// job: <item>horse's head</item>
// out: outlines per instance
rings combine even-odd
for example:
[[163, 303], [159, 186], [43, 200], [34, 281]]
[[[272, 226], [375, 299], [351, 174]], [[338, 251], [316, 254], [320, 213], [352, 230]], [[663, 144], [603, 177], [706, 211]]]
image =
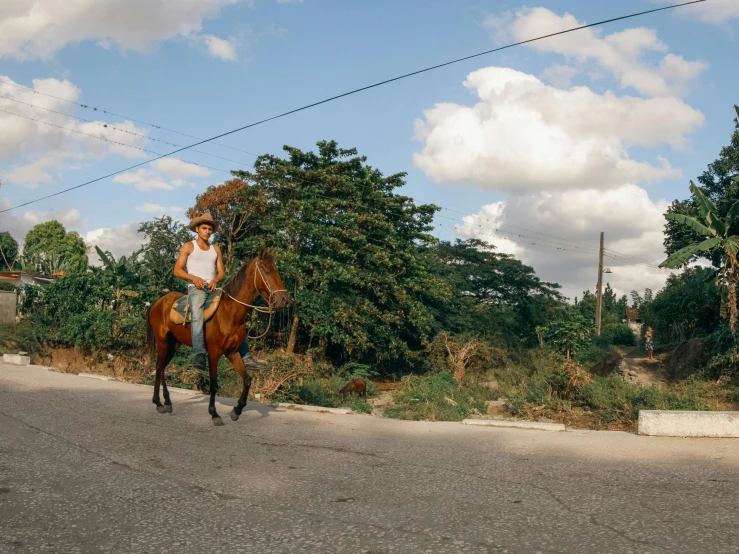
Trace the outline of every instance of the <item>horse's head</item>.
[[256, 287], [259, 292], [273, 310], [284, 308], [289, 304], [289, 295], [282, 281], [275, 264], [275, 252], [268, 252], [266, 247], [262, 246], [256, 260], [256, 270], [257, 274], [255, 278]]

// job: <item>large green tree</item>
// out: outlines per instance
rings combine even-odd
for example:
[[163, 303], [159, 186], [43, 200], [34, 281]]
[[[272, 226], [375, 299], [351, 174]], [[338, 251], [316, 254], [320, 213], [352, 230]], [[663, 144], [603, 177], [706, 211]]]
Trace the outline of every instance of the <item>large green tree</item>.
[[149, 287], [153, 289], [160, 294], [166, 291], [185, 291], [185, 282], [175, 277], [173, 273], [174, 265], [182, 245], [193, 239], [193, 235], [186, 226], [166, 215], [151, 221], [141, 223], [138, 232], [143, 233], [148, 242], [143, 248], [142, 271]]
[[84, 272], [88, 267], [87, 247], [83, 239], [75, 232], [67, 232], [62, 224], [54, 219], [34, 226], [25, 237], [23, 247], [23, 260], [28, 268], [49, 275], [53, 275], [61, 272], [66, 274]]
[[554, 309], [562, 300], [557, 290], [559, 285], [543, 282], [537, 277], [532, 269], [509, 255], [495, 252], [493, 246], [476, 238], [467, 241], [441, 242], [424, 249], [434, 272], [452, 287], [453, 299], [431, 306], [436, 316], [437, 329], [498, 339], [517, 344], [523, 341], [536, 342], [535, 328], [549, 322]]
[[[697, 187], [705, 197], [715, 205], [716, 213], [719, 218], [725, 219], [731, 207], [739, 198], [739, 183], [735, 178], [739, 173], [739, 107], [734, 106], [737, 116], [734, 120], [735, 126], [728, 145], [722, 148], [717, 159], [708, 165], [707, 169], [697, 178], [698, 183]], [[666, 252], [669, 256], [689, 245], [699, 243], [702, 235], [689, 226], [684, 225], [679, 221], [668, 217], [665, 227], [665, 235], [664, 244]], [[693, 193], [689, 199], [680, 201], [676, 199], [668, 209], [667, 215], [676, 214], [695, 218], [700, 216], [699, 200]], [[721, 256], [718, 252], [694, 251], [688, 261], [692, 261], [699, 257], [708, 257], [717, 268], [722, 264]]]
[[433, 316], [427, 306], [431, 301], [449, 297], [449, 289], [443, 281], [431, 273], [419, 248], [435, 239], [428, 234], [436, 205], [415, 205], [411, 198], [396, 193], [404, 184], [404, 173], [387, 176], [366, 164], [366, 158], [358, 155], [356, 149], [341, 149], [336, 142], [321, 141], [316, 153], [285, 146], [286, 159], [266, 154], [257, 158], [253, 172], [233, 172], [250, 183], [266, 197], [266, 210], [249, 213], [251, 233], [246, 234], [234, 245], [236, 257], [242, 261], [253, 257], [263, 243], [277, 252], [277, 264], [294, 302], [288, 351], [299, 345], [319, 344], [331, 356], [387, 362], [409, 356], [412, 350], [421, 346], [431, 331]]
[[0, 269], [7, 270], [13, 270], [18, 254], [18, 243], [7, 230], [0, 232]]

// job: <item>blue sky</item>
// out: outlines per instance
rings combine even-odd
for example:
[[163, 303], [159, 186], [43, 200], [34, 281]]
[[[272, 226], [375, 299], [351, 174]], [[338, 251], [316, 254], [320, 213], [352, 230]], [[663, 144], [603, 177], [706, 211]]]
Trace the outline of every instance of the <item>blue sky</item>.
[[[446, 212], [438, 233], [444, 238], [475, 236], [470, 229], [492, 233], [492, 216], [513, 225], [568, 240], [597, 245], [597, 229], [605, 230], [617, 252], [654, 262], [660, 257], [659, 226], [630, 228], [628, 219], [655, 219], [663, 200], [686, 197], [688, 178], [695, 178], [726, 144], [733, 127], [733, 103], [739, 103], [739, 78], [730, 53], [738, 47], [739, 10], [733, 1], [711, 0], [692, 13], [663, 12], [605, 26], [596, 33], [590, 52], [600, 51], [606, 35], [635, 28], [653, 32], [655, 42], [632, 58], [611, 63], [609, 55], [578, 58], [577, 44], [565, 56], [556, 49], [521, 46], [398, 82], [251, 129], [218, 141], [246, 151], [278, 153], [284, 143], [309, 150], [320, 139], [335, 139], [344, 147], [354, 146], [384, 173], [409, 172], [405, 194], [471, 215], [463, 224], [460, 213]], [[20, 8], [0, 8], [0, 42], [0, 79], [34, 88], [34, 79], [56, 79], [42, 89], [60, 96], [78, 92], [80, 102], [204, 138], [358, 86], [496, 46], [541, 23], [523, 9], [542, 7], [559, 19], [569, 13], [581, 22], [592, 22], [666, 4], [649, 0], [624, 0], [620, 2], [542, 1], [535, 3], [423, 0], [358, 2], [307, 0], [295, 3], [266, 0], [183, 0], [182, 10], [172, 10], [164, 0], [122, 2], [115, 13], [74, 12], [83, 1], [70, 0], [58, 26], [47, 28]], [[439, 102], [470, 109], [481, 100], [463, 83], [470, 73], [489, 67], [506, 68], [543, 80], [542, 103], [564, 91], [583, 86], [600, 99], [609, 91], [618, 98], [673, 100], [651, 128], [660, 127], [662, 134], [646, 145], [610, 129], [582, 136], [568, 127], [574, 118], [590, 119], [580, 112], [562, 124], [570, 138], [606, 145], [620, 144], [629, 160], [661, 167], [663, 157], [671, 168], [649, 183], [643, 178], [649, 171], [619, 172], [588, 187], [586, 170], [570, 182], [566, 167], [559, 183], [533, 175], [517, 183], [517, 162], [495, 158], [485, 174], [476, 158], [466, 167], [457, 166], [476, 131], [492, 127], [490, 140], [500, 148], [501, 122], [466, 129], [458, 120], [448, 119], [432, 124], [423, 115]], [[178, 218], [177, 209], [191, 206], [197, 193], [229, 176], [225, 173], [187, 166], [153, 169], [118, 183], [109, 180], [0, 216], [0, 224], [20, 236], [35, 222], [56, 216], [90, 240], [120, 254], [138, 240], [130, 224], [160, 215], [156, 205]], [[7, 127], [16, 116], [0, 113], [0, 125], [12, 130], [0, 141], [0, 201], [7, 208], [146, 159], [119, 155], [127, 149], [94, 151], [93, 142], [49, 127], [21, 120], [34, 128]], [[569, 295], [593, 285], [593, 256], [568, 250], [558, 251], [519, 237], [517, 244], [491, 234], [487, 239], [532, 264], [543, 277], [562, 282]], [[681, 56], [687, 64], [702, 61], [706, 67], [681, 66], [670, 73], [678, 81], [665, 90], [624, 84], [618, 73], [627, 63], [653, 69], [668, 55]], [[591, 206], [601, 200], [624, 212], [613, 221], [585, 219], [572, 227], [572, 217], [552, 212], [547, 203]], [[625, 269], [613, 277], [616, 288], [659, 286], [663, 272], [613, 259]], [[80, 123], [0, 98], [0, 108], [66, 126]], [[108, 117], [46, 98], [45, 107], [122, 127], [126, 118]], [[192, 139], [129, 122], [126, 129], [175, 144], [190, 144]], [[169, 146], [122, 133], [107, 132], [109, 138], [165, 153]], [[227, 171], [239, 165], [188, 151], [180, 158]], [[209, 144], [199, 149], [249, 165], [254, 156]], [[40, 106], [39, 97], [0, 83], [0, 94]], [[568, 66], [570, 81], [552, 84], [548, 67]], [[671, 132], [669, 108], [678, 101], [685, 118]], [[420, 119], [438, 141], [433, 149], [413, 126]], [[467, 137], [461, 146], [444, 141], [449, 128]], [[47, 0], [34, 0], [37, 10], [55, 10]], [[514, 78], [507, 74], [489, 74], [486, 81]], [[683, 137], [679, 148], [669, 137]], [[499, 97], [489, 105], [502, 109]], [[505, 108], [518, 111], [514, 101]], [[546, 24], [545, 12], [536, 15]]]

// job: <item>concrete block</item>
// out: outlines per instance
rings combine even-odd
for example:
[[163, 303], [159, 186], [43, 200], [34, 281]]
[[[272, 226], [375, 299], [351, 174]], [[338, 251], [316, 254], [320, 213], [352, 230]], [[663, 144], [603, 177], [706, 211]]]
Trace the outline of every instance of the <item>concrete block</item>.
[[466, 419], [461, 422], [465, 425], [481, 426], [524, 429], [554, 431], [565, 431], [566, 429], [565, 424], [526, 421], [510, 420], [494, 420], [472, 419]]
[[693, 411], [663, 410], [640, 410], [638, 421], [638, 435], [676, 437], [701, 437], [724, 438], [739, 438], [739, 412]]
[[275, 405], [280, 408], [284, 408], [307, 411], [319, 412], [323, 412], [346, 415], [354, 413], [351, 409], [345, 408], [333, 408], [317, 406], [307, 405], [300, 405], [288, 403], [279, 403]]
[[19, 354], [3, 354], [3, 362], [5, 363], [19, 365], [30, 365], [30, 357], [26, 356], [23, 356]]

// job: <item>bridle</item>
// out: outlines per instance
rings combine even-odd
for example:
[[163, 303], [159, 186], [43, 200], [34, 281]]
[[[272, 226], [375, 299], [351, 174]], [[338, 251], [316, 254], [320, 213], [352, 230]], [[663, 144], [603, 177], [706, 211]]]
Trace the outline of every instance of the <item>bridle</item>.
[[251, 336], [247, 333], [247, 338], [254, 340], [264, 337], [269, 332], [273, 318], [273, 314], [277, 311], [273, 306], [273, 298], [277, 293], [284, 292], [288, 292], [287, 289], [272, 289], [269, 284], [264, 274], [264, 271], [261, 266], [262, 261], [256, 261], [256, 267], [257, 271], [254, 272], [254, 284], [255, 290], [258, 290], [257, 281], [257, 273], [261, 277], [263, 282], [269, 293], [268, 302], [268, 307], [258, 306], [243, 302], [232, 296], [222, 288], [220, 289], [225, 296], [237, 303], [243, 306], [254, 309], [257, 313], [265, 313], [269, 314], [269, 321], [265, 332], [261, 335], [255, 337]]

